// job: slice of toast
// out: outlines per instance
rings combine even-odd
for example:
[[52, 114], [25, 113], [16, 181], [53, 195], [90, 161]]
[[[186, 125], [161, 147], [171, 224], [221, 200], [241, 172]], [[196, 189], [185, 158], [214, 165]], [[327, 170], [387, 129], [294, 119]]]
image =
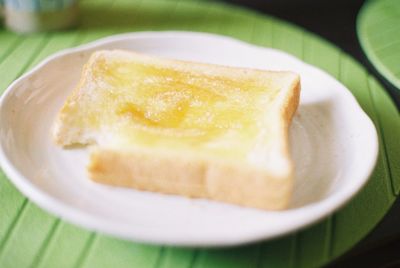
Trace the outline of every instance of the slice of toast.
[[90, 145], [90, 161], [88, 168], [90, 178], [96, 182], [151, 191], [217, 200], [256, 208], [276, 210], [286, 208], [289, 202], [293, 185], [293, 165], [289, 154], [288, 127], [299, 102], [300, 84], [299, 75], [289, 72], [265, 71], [163, 59], [121, 50], [96, 51], [85, 66], [79, 83], [60, 111], [55, 122], [53, 136], [56, 143], [61, 146], [77, 144]]

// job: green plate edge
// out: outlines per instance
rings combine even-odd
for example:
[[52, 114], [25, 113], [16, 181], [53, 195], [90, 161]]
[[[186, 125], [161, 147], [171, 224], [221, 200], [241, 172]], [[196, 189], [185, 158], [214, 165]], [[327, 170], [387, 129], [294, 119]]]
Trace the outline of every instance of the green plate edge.
[[61, 49], [78, 45], [112, 34], [132, 31], [151, 30], [187, 30], [211, 32], [231, 36], [258, 45], [281, 49], [325, 70], [346, 85], [375, 124], [379, 133], [380, 150], [377, 166], [370, 180], [360, 193], [338, 212], [305, 229], [271, 241], [225, 249], [195, 249], [148, 245], [126, 241], [81, 229], [47, 213], [28, 200], [9, 182], [3, 173], [0, 177], [0, 267], [200, 267], [319, 267], [343, 254], [369, 233], [384, 216], [394, 202], [400, 190], [400, 147], [398, 143], [400, 132], [400, 121], [396, 108], [381, 85], [357, 62], [334, 46], [321, 38], [289, 23], [252, 11], [222, 3], [207, 1], [168, 1], [154, 0], [138, 1], [122, 0], [110, 1], [84, 0], [82, 4], [82, 20], [80, 29], [64, 32], [39, 34], [23, 37], [0, 29], [0, 91], [4, 90], [12, 81], [45, 57]]
[[[380, 74], [398, 89], [400, 89], [400, 1], [392, 0], [370, 0], [363, 5], [357, 17], [357, 35], [362, 48], [368, 59]], [[381, 13], [388, 12], [393, 14], [386, 15]], [[387, 45], [381, 43], [383, 43], [389, 44]]]

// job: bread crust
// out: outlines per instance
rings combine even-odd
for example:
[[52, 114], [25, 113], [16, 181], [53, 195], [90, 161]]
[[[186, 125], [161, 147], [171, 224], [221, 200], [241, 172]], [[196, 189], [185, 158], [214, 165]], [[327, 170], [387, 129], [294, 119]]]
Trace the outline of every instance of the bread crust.
[[[88, 169], [89, 177], [96, 182], [117, 186], [129, 187], [141, 190], [199, 198], [205, 198], [250, 207], [269, 210], [280, 210], [288, 207], [293, 188], [293, 164], [290, 156], [288, 132], [291, 120], [299, 104], [300, 92], [300, 80], [298, 76], [293, 76], [289, 86], [281, 91], [276, 103], [277, 107], [275, 118], [271, 120], [274, 124], [272, 133], [267, 134], [274, 138], [273, 150], [285, 163], [285, 168], [277, 172], [266, 168], [249, 165], [245, 163], [195, 157], [172, 151], [168, 153], [162, 153], [150, 149], [123, 151], [110, 148], [96, 147], [91, 151]], [[54, 137], [57, 144], [66, 145], [76, 142], [83, 133], [71, 133], [64, 121], [68, 114], [67, 101], [60, 113], [59, 117], [56, 122]], [[81, 89], [90, 64], [88, 63], [84, 69], [81, 81], [69, 100], [78, 94]], [[212, 68], [224, 68], [228, 70], [234, 68], [208, 65]], [[205, 68], [208, 64], [201, 64], [200, 68]], [[190, 66], [189, 62], [183, 64]]]
[[278, 177], [273, 174], [268, 174], [265, 170], [239, 166], [233, 163], [212, 161], [205, 159], [196, 159], [188, 158], [182, 155], [156, 155], [151, 152], [138, 151], [121, 153], [114, 150], [106, 150], [102, 149], [92, 152], [88, 169], [91, 179], [97, 182], [117, 186], [131, 187], [140, 190], [170, 194], [181, 195], [194, 198], [204, 198], [262, 209], [275, 210], [286, 208], [292, 191], [292, 181], [287, 177]]

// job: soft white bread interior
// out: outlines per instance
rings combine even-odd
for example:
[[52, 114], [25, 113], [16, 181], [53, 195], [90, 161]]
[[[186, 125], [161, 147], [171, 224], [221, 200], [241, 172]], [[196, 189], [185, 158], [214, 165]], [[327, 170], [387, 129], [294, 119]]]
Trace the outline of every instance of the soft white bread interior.
[[85, 66], [79, 83], [61, 109], [54, 124], [53, 135], [55, 142], [62, 147], [77, 144], [90, 145], [90, 159], [88, 170], [91, 179], [101, 183], [163, 193], [210, 199], [263, 209], [279, 210], [288, 207], [293, 186], [293, 165], [289, 151], [288, 131], [290, 123], [299, 103], [300, 85], [299, 75], [289, 72], [266, 71], [164, 59], [122, 50], [96, 51]]

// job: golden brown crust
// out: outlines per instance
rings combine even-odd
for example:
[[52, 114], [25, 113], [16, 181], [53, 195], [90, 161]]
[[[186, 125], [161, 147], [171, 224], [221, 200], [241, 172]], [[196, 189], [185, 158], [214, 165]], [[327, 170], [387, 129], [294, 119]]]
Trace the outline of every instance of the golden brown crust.
[[298, 107], [300, 100], [300, 93], [301, 89], [300, 78], [298, 77], [292, 82], [294, 83], [290, 86], [292, 90], [290, 90], [286, 96], [284, 104], [281, 109], [282, 120], [281, 121], [283, 125], [280, 135], [282, 144], [282, 148], [281, 152], [284, 157], [289, 160], [289, 170], [291, 181], [292, 181], [289, 195], [291, 198], [293, 189], [294, 165], [293, 161], [290, 154], [289, 129], [292, 119]]

